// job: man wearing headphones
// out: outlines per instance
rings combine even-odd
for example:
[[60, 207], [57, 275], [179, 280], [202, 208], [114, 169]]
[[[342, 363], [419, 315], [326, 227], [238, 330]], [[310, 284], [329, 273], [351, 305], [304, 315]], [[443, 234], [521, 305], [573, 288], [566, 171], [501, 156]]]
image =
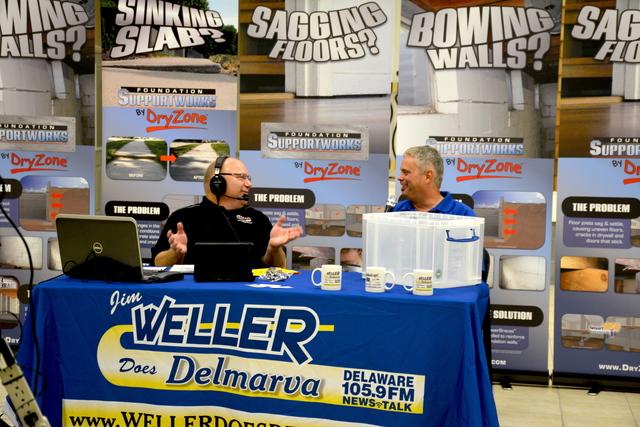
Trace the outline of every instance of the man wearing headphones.
[[154, 264], [158, 266], [165, 266], [177, 264], [192, 264], [191, 250], [197, 241], [208, 242], [254, 242], [251, 263], [254, 267], [269, 266], [285, 267], [286, 261], [283, 245], [301, 236], [302, 232], [301, 227], [284, 228], [283, 225], [286, 219], [283, 214], [273, 227], [266, 215], [255, 209], [248, 207], [249, 191], [252, 186], [251, 178], [245, 165], [239, 159], [222, 156], [208, 166], [204, 179], [205, 194], [201, 203], [182, 208], [171, 214], [166, 223], [158, 241], [151, 251]]

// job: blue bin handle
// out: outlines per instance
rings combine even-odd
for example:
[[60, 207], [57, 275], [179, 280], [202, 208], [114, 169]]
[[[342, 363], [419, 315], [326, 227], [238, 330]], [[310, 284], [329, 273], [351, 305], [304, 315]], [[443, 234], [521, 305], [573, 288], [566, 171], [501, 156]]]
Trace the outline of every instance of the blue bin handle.
[[449, 236], [450, 230], [445, 230], [446, 232], [447, 238], [446, 240], [451, 242], [462, 243], [474, 242], [480, 239], [479, 238], [475, 233], [475, 229], [470, 229], [472, 232], [472, 236], [468, 238], [455, 239], [455, 238]]

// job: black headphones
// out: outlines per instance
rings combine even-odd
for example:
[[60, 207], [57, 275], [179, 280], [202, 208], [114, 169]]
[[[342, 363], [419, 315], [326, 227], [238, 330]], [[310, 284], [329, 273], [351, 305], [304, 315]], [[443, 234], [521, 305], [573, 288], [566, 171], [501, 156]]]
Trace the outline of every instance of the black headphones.
[[214, 174], [211, 178], [209, 184], [211, 192], [215, 195], [218, 200], [225, 193], [227, 188], [227, 184], [225, 178], [221, 174], [221, 169], [224, 162], [229, 156], [220, 156], [216, 158], [214, 169]]

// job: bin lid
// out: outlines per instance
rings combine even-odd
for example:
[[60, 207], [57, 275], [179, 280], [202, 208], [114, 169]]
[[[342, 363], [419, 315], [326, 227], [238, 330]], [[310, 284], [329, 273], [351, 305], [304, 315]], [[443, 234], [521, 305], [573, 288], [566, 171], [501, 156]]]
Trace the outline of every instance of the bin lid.
[[484, 218], [480, 217], [474, 217], [426, 212], [414, 211], [402, 212], [374, 213], [363, 214], [363, 221], [385, 224], [401, 224], [417, 226], [441, 226], [454, 227], [467, 226], [471, 227], [484, 225]]

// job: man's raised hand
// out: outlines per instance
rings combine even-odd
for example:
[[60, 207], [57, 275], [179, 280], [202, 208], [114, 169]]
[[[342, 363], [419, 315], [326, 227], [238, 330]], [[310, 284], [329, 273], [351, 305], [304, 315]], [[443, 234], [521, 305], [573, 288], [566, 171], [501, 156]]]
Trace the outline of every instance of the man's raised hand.
[[182, 255], [186, 254], [187, 250], [187, 246], [188, 240], [186, 233], [185, 233], [183, 224], [178, 221], [176, 233], [173, 233], [170, 229], [167, 233], [167, 238], [171, 249], [173, 249], [177, 254]]

